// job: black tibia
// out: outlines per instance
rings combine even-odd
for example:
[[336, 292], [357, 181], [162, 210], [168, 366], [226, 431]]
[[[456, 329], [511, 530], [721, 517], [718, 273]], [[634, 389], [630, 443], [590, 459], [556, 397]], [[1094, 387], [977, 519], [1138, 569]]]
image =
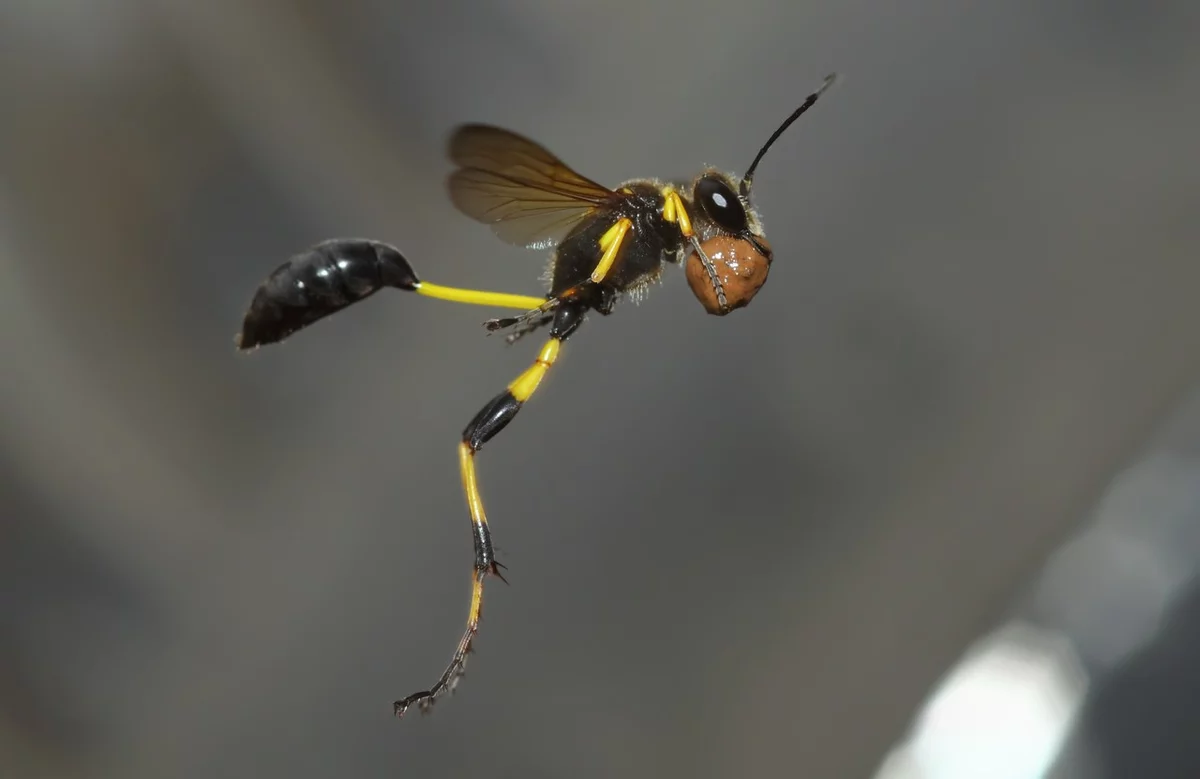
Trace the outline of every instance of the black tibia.
[[414, 290], [418, 279], [410, 264], [396, 248], [381, 242], [363, 239], [334, 239], [319, 244], [294, 256], [271, 273], [260, 285], [246, 313], [241, 331], [236, 340], [239, 348], [245, 350], [280, 341], [297, 331], [370, 296], [384, 287]]
[[521, 404], [508, 389], [490, 401], [476, 416], [464, 430], [463, 440], [471, 449], [475, 453], [510, 422], [521, 408]]
[[473, 526], [475, 559], [474, 568], [476, 577], [481, 580], [488, 575], [494, 575], [507, 585], [507, 580], [500, 571], [506, 567], [496, 559], [489, 526], [485, 523]]
[[474, 537], [475, 569], [478, 575], [494, 574], [503, 579], [498, 570], [502, 566], [496, 561], [494, 549], [488, 524], [473, 525]]

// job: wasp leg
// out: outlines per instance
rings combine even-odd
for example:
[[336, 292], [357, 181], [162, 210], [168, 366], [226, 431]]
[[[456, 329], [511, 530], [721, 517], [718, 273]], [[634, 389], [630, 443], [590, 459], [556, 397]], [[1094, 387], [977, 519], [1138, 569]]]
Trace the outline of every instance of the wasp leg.
[[600, 237], [598, 244], [602, 254], [588, 280], [544, 301], [524, 313], [514, 317], [498, 318], [485, 321], [484, 326], [490, 332], [516, 326], [523, 326], [533, 320], [542, 320], [562, 302], [571, 300], [580, 294], [588, 285], [598, 285], [605, 279], [615, 263], [626, 236], [633, 226], [632, 220], [628, 218], [620, 218]]
[[553, 313], [564, 300], [563, 296], [549, 298], [543, 301], [539, 305], [513, 317], [491, 319], [484, 322], [484, 326], [489, 333], [510, 327], [523, 326], [532, 321], [546, 319], [552, 317]]
[[[530, 333], [552, 322], [555, 316], [554, 312], [548, 312], [537, 318], [533, 318], [523, 322], [516, 330], [505, 337], [506, 342], [510, 345]], [[612, 313], [619, 295], [615, 289], [608, 287], [599, 287], [599, 300], [592, 303], [592, 308], [600, 314], [606, 316]]]
[[414, 703], [422, 712], [428, 712], [439, 696], [454, 689], [464, 672], [465, 664], [480, 623], [484, 580], [491, 574], [502, 578], [495, 553], [476, 477], [475, 456], [482, 446], [508, 425], [535, 391], [558, 357], [561, 346], [581, 324], [586, 310], [584, 306], [567, 302], [557, 309], [550, 336], [533, 364], [511, 382], [505, 390], [490, 401], [466, 427], [458, 449], [462, 483], [471, 519], [475, 558], [472, 577], [472, 593], [465, 630], [445, 671], [430, 689], [412, 694], [394, 704], [394, 714], [401, 718]]
[[662, 213], [664, 221], [677, 224], [684, 238], [689, 239], [693, 238], [694, 232], [687, 211], [679, 194], [673, 187], [665, 187], [662, 191], [664, 202]]
[[695, 233], [682, 200], [678, 193], [671, 187], [665, 187], [662, 191], [664, 198], [664, 204], [662, 214], [664, 221], [677, 224], [683, 237], [690, 241], [693, 251], [705, 269], [716, 293], [719, 305], [723, 311], [727, 309], [727, 299], [716, 269], [712, 262], [703, 249]]
[[602, 251], [601, 257], [591, 275], [590, 281], [595, 284], [601, 283], [612, 269], [625, 238], [632, 226], [632, 221], [628, 218], [620, 218], [599, 238], [599, 247]]
[[547, 312], [539, 317], [523, 322], [512, 332], [505, 336], [506, 343], [510, 345], [527, 335], [546, 325], [550, 324], [553, 320], [555, 315], [553, 312]]
[[411, 291], [427, 297], [461, 303], [527, 310], [538, 307], [546, 302], [545, 298], [533, 296], [449, 287], [422, 281], [417, 281]]
[[[545, 301], [544, 297], [451, 287], [433, 283], [420, 279], [408, 261], [394, 249], [384, 247], [392, 250], [387, 256], [388, 263], [384, 272], [385, 285], [414, 292], [427, 297], [460, 303], [526, 310], [542, 305]], [[326, 242], [335, 252], [334, 259], [340, 261], [348, 249], [367, 242], [353, 239]]]
[[[520, 309], [525, 312], [517, 317], [503, 320], [489, 320], [489, 322], [508, 321], [514, 324], [527, 324], [537, 313], [543, 318], [522, 329], [525, 330], [515, 337], [510, 336], [507, 342], [511, 343], [527, 332], [535, 329], [550, 320], [553, 316], [549, 312], [558, 304], [555, 300], [530, 296], [450, 287], [418, 281], [411, 289], [417, 293], [428, 297], [462, 303]], [[499, 328], [488, 326], [489, 333]]]

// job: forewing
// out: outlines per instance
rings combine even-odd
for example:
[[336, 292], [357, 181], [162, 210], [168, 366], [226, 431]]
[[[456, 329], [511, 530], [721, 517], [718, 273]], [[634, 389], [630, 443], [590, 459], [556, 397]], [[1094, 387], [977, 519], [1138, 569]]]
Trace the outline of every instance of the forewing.
[[586, 214], [597, 209], [610, 208], [622, 195], [578, 174], [540, 145], [507, 130], [485, 125], [466, 125], [455, 131], [450, 142], [450, 159], [460, 167], [449, 179], [450, 196], [457, 208], [468, 216], [491, 227], [500, 238], [509, 243], [533, 248], [553, 245]]

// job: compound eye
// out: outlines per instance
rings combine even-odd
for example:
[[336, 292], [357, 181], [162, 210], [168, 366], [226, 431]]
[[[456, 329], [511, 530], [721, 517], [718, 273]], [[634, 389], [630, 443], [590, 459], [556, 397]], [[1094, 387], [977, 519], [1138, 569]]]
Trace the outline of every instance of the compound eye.
[[694, 198], [714, 223], [723, 230], [732, 234], [740, 234], [748, 229], [748, 221], [744, 207], [735, 192], [719, 177], [709, 175], [700, 178], [695, 185]]

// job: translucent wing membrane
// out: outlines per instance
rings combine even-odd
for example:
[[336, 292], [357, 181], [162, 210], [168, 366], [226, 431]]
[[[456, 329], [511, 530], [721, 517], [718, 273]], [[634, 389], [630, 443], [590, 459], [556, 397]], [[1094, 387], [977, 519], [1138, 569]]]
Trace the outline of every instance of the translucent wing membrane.
[[486, 125], [466, 125], [455, 131], [450, 142], [450, 159], [460, 167], [449, 179], [450, 197], [457, 208], [468, 216], [491, 227], [500, 238], [508, 243], [533, 248], [543, 248], [557, 242], [572, 226], [593, 209], [609, 207], [624, 196], [578, 174], [540, 145], [509, 131]]

